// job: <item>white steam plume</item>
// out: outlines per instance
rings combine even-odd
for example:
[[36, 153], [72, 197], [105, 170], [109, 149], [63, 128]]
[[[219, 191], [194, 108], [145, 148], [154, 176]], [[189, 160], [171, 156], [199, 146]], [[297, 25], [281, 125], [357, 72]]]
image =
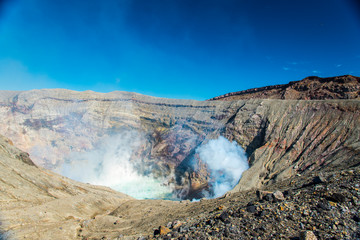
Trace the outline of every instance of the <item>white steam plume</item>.
[[234, 141], [230, 142], [224, 137], [221, 136], [217, 139], [211, 140], [206, 144], [199, 147], [196, 151], [199, 155], [200, 159], [205, 162], [208, 166], [210, 170], [213, 181], [213, 189], [214, 195], [210, 197], [220, 197], [228, 191], [232, 189], [238, 182], [243, 172], [249, 168], [246, 155], [243, 149]]
[[156, 179], [151, 176], [145, 176], [138, 173], [131, 161], [133, 151], [137, 149], [140, 145], [142, 140], [138, 133], [134, 131], [126, 131], [121, 134], [104, 139], [97, 148], [88, 152], [76, 153], [71, 154], [67, 160], [63, 165], [61, 170], [61, 174], [75, 180], [93, 184], [107, 186], [138, 199], [155, 198], [170, 198], [172, 193], [171, 186], [163, 186], [163, 179]]

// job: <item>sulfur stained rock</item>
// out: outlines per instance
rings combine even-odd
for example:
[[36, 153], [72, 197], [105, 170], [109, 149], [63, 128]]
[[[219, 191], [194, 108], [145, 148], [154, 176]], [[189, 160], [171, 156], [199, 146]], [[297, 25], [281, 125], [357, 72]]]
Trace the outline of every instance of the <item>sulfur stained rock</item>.
[[169, 233], [170, 232], [172, 231], [168, 228], [164, 226], [160, 226], [159, 229], [159, 234], [161, 235], [165, 235]]
[[183, 222], [182, 222], [178, 220], [177, 220], [173, 222], [172, 225], [172, 229], [178, 229], [182, 224], [183, 226]]

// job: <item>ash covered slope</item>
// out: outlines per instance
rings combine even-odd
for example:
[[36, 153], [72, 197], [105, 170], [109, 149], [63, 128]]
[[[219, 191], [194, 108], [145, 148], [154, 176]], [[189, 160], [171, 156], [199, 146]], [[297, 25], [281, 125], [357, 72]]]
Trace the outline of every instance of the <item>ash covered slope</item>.
[[319, 99], [317, 100], [334, 99], [360, 99], [360, 78], [355, 76], [347, 75], [334, 77], [322, 78], [314, 76], [306, 78], [300, 81], [295, 81], [288, 84], [269, 86], [260, 88], [256, 88], [243, 91], [229, 93], [210, 99], [211, 100], [217, 100], [230, 101], [244, 99], [276, 99], [301, 100], [299, 99], [308, 100], [312, 100]]
[[33, 164], [28, 154], [14, 147], [9, 139], [0, 135], [0, 210], [1, 230], [6, 232], [3, 234], [11, 239], [20, 239], [24, 238], [33, 239], [75, 239], [77, 235], [77, 231], [82, 221], [89, 219], [96, 215], [104, 214], [117, 207], [122, 203], [131, 199], [129, 196], [114, 191], [106, 187], [94, 186], [73, 181], [37, 166]]

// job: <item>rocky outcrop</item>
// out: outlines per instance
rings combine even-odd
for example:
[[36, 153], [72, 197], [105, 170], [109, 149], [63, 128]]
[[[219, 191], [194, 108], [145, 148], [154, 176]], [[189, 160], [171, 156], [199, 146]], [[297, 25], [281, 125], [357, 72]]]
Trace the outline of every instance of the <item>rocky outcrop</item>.
[[[190, 219], [178, 228], [172, 226], [175, 218], [167, 224], [170, 228], [167, 233], [161, 234], [157, 229], [148, 239], [182, 239], [186, 238], [201, 239], [283, 239], [299, 239], [303, 240], [326, 239], [358, 239], [360, 235], [358, 225], [360, 221], [359, 214], [359, 191], [358, 187], [360, 180], [359, 167], [345, 171], [321, 172], [322, 176], [327, 182], [317, 183], [312, 182], [313, 175], [292, 178], [290, 181], [285, 181], [271, 187], [271, 191], [261, 191], [266, 195], [262, 199], [262, 195], [256, 198], [252, 196], [253, 192], [247, 192], [249, 196], [244, 196], [242, 200], [247, 199], [244, 203], [240, 201], [232, 195], [228, 197], [228, 202], [215, 208], [211, 208], [211, 212]], [[274, 191], [278, 187], [284, 189]], [[282, 196], [278, 199], [273, 195]]]
[[360, 78], [349, 75], [345, 75], [343, 76], [323, 78], [314, 76], [308, 77], [300, 81], [294, 81], [287, 84], [269, 86], [241, 91], [228, 93], [211, 99], [209, 100], [216, 100], [231, 101], [243, 99], [269, 99], [308, 100], [345, 99], [360, 99]]

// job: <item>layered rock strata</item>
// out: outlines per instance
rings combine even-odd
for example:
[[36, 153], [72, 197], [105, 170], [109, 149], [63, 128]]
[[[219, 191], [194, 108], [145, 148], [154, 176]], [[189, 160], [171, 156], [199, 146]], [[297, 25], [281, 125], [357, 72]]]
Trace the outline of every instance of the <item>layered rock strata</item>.
[[234, 191], [260, 187], [267, 184], [298, 174], [320, 169], [333, 168], [343, 169], [360, 164], [360, 101], [356, 100], [307, 101], [301, 100], [255, 100], [246, 102], [248, 105], [255, 104], [254, 108], [249, 107], [237, 113], [233, 119], [227, 124], [225, 136], [242, 144], [247, 151], [251, 168], [245, 172]]
[[334, 77], [322, 78], [314, 76], [308, 77], [300, 81], [294, 81], [287, 84], [269, 86], [228, 93], [211, 99], [209, 100], [221, 100], [230, 101], [244, 99], [278, 99], [301, 100], [299, 99], [308, 100], [344, 99], [360, 99], [360, 78], [355, 76], [347, 75]]
[[[140, 147], [133, 151], [132, 160], [141, 174], [149, 174], [149, 168], [154, 176], [167, 176], [175, 174], [177, 178], [169, 180], [176, 183], [177, 194], [182, 198], [186, 197], [207, 187], [208, 173], [203, 167], [201, 172], [194, 171], [191, 157], [194, 153], [197, 146], [208, 139], [215, 138], [223, 131], [229, 118], [234, 115], [242, 103], [234, 102], [205, 102], [186, 100], [178, 100], [155, 98], [134, 93], [116, 92], [106, 94], [91, 92], [78, 92], [66, 90], [56, 89], [54, 90], [37, 90], [25, 92], [0, 92], [0, 111], [3, 117], [0, 121], [0, 133], [14, 140], [21, 149], [29, 152], [33, 160], [38, 164], [49, 169], [55, 169], [61, 166], [65, 158], [74, 152], [85, 152], [96, 148], [98, 144], [108, 137], [115, 135], [121, 136], [125, 131], [135, 131], [143, 140]], [[202, 166], [201, 161], [195, 166]]]
[[156, 176], [176, 176], [168, 180], [170, 184], [174, 183], [176, 194], [182, 198], [198, 198], [202, 196], [202, 191], [209, 188], [210, 175], [207, 167], [196, 154], [196, 148], [210, 139], [216, 138], [221, 135], [240, 144], [246, 150], [251, 168], [244, 175], [234, 191], [257, 187], [298, 174], [324, 167], [342, 167], [359, 164], [360, 108], [360, 100], [278, 100], [254, 99], [231, 101], [206, 101], [178, 100], [155, 98], [133, 93], [117, 92], [105, 94], [88, 91], [82, 92], [56, 89], [54, 90], [38, 90], [23, 92], [0, 92], [0, 111], [3, 117], [0, 121], [0, 132], [14, 141], [21, 149], [29, 152], [35, 163], [50, 169], [55, 169], [60, 166], [66, 157], [73, 152], [83, 152], [96, 148], [98, 143], [109, 136], [119, 134], [130, 129], [138, 132], [144, 140], [140, 148], [133, 152], [132, 158], [139, 172]]

